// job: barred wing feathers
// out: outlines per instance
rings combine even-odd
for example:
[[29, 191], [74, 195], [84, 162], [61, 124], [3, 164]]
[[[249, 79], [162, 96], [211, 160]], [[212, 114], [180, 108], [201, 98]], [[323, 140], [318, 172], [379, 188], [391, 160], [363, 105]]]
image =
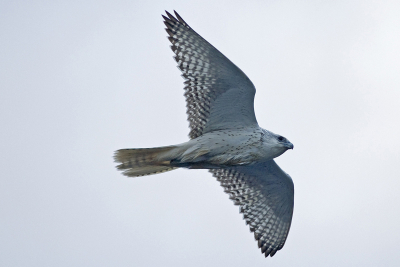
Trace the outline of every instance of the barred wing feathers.
[[174, 58], [178, 64], [178, 68], [182, 71], [182, 75], [185, 80], [184, 85], [185, 94], [187, 105], [188, 120], [190, 125], [190, 129], [189, 137], [193, 139], [207, 132], [218, 130], [258, 125], [254, 113], [254, 103], [255, 87], [247, 76], [227, 58], [198, 34], [175, 12], [176, 18], [166, 11], [168, 17], [163, 16], [165, 25], [167, 26], [166, 30], [169, 35], [169, 40], [172, 44], [171, 49], [175, 54]]
[[292, 218], [294, 201], [294, 186], [292, 180], [289, 175], [282, 171], [274, 161], [272, 160], [266, 162], [245, 166], [240, 166], [221, 169], [216, 169], [210, 170], [224, 188], [236, 205], [240, 205], [240, 212], [244, 214], [244, 218], [254, 235], [259, 247], [266, 258], [269, 254], [271, 257], [284, 246], [290, 227]]

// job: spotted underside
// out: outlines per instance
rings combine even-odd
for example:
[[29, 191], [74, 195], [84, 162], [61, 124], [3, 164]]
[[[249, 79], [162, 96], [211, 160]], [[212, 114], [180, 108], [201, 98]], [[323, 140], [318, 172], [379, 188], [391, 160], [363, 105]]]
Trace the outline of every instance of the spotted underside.
[[169, 35], [168, 39], [172, 44], [171, 49], [175, 54], [174, 58], [178, 64], [178, 68], [182, 71], [182, 75], [185, 80], [184, 86], [187, 108], [188, 119], [190, 126], [189, 138], [193, 139], [208, 131], [224, 129], [231, 127], [253, 125], [257, 124], [254, 113], [253, 103], [254, 99], [255, 89], [252, 83], [244, 73], [227, 58], [198, 34], [175, 12], [176, 18], [167, 12], [168, 17], [163, 16], [165, 25], [167, 26], [166, 30]]
[[[184, 86], [190, 130], [189, 136], [192, 140], [210, 131], [229, 129], [236, 129], [249, 126], [258, 127], [254, 112], [254, 103], [255, 87], [245, 74], [227, 58], [193, 30], [189, 26], [175, 11], [175, 17], [167, 12], [168, 17], [164, 16], [164, 22], [166, 26], [174, 57], [185, 81]], [[274, 161], [250, 164], [246, 166], [224, 167], [210, 170], [224, 188], [236, 205], [240, 205], [240, 212], [244, 214], [244, 218], [254, 235], [262, 252], [266, 256], [272, 256], [283, 247], [290, 227], [292, 217], [294, 192], [292, 179], [278, 167]]]
[[294, 187], [291, 178], [279, 168], [275, 162], [272, 160], [264, 163], [260, 163], [249, 166], [243, 166], [231, 168], [209, 170], [217, 179], [226, 192], [234, 202], [234, 204], [240, 206], [240, 212], [243, 213], [245, 221], [250, 227], [251, 232], [254, 232], [254, 237], [258, 242], [258, 246], [265, 257], [272, 256], [283, 247], [287, 237], [290, 228], [293, 210]]

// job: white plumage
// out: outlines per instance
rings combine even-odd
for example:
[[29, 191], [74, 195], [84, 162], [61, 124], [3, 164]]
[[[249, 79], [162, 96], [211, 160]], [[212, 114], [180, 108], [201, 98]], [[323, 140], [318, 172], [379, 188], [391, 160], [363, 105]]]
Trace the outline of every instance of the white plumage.
[[188, 118], [190, 125], [189, 141], [181, 144], [165, 147], [141, 149], [120, 149], [115, 154], [115, 161], [120, 163], [117, 167], [127, 176], [134, 177], [159, 173], [182, 167], [193, 169], [208, 169], [216, 177], [235, 204], [240, 206], [240, 210], [265, 256], [272, 256], [283, 247], [289, 231], [293, 212], [294, 190], [292, 179], [272, 160], [294, 146], [287, 139], [259, 127], [254, 114], [254, 103], [255, 87], [245, 74], [227, 58], [198, 34], [175, 12], [176, 18], [167, 12], [168, 17], [163, 16], [176, 61], [184, 79]]

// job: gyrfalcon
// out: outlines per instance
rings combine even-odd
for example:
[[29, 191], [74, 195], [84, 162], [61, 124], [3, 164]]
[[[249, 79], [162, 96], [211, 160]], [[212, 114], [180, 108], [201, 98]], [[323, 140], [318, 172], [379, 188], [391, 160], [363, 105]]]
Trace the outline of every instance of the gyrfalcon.
[[136, 177], [170, 171], [177, 168], [208, 169], [221, 184], [235, 205], [239, 205], [244, 218], [265, 256], [272, 256], [284, 246], [291, 224], [294, 201], [294, 187], [291, 177], [282, 170], [272, 159], [279, 156], [289, 149], [293, 149], [293, 144], [284, 137], [259, 127], [254, 112], [255, 87], [248, 77], [226, 57], [198, 34], [175, 12], [175, 17], [166, 11], [167, 17], [163, 16], [174, 57], [183, 76], [188, 118], [190, 126], [189, 141], [176, 145], [155, 148], [123, 149], [116, 151], [114, 158], [123, 174], [130, 177]]

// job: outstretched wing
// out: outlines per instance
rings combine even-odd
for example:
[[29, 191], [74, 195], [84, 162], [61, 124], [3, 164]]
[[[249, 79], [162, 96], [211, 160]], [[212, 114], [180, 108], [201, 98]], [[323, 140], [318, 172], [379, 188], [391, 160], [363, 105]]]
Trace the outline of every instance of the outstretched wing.
[[170, 37], [168, 38], [172, 44], [171, 48], [175, 54], [175, 58], [185, 80], [185, 94], [187, 105], [187, 112], [191, 130], [189, 134], [190, 139], [196, 138], [204, 133], [216, 130], [229, 129], [257, 125], [257, 123], [254, 112], [254, 103], [255, 87], [247, 76], [227, 58], [198, 34], [175, 12], [176, 18], [166, 11], [168, 18], [163, 16], [165, 25], [168, 26], [166, 30]]
[[244, 218], [250, 226], [250, 230], [254, 233], [255, 238], [258, 242], [259, 247], [266, 258], [269, 254], [271, 257], [284, 246], [290, 227], [292, 218], [294, 201], [294, 186], [292, 180], [289, 175], [282, 171], [274, 161], [271, 160], [266, 162], [245, 166], [239, 166], [230, 168], [210, 170], [224, 188], [236, 205], [240, 205], [240, 212], [244, 214]]

